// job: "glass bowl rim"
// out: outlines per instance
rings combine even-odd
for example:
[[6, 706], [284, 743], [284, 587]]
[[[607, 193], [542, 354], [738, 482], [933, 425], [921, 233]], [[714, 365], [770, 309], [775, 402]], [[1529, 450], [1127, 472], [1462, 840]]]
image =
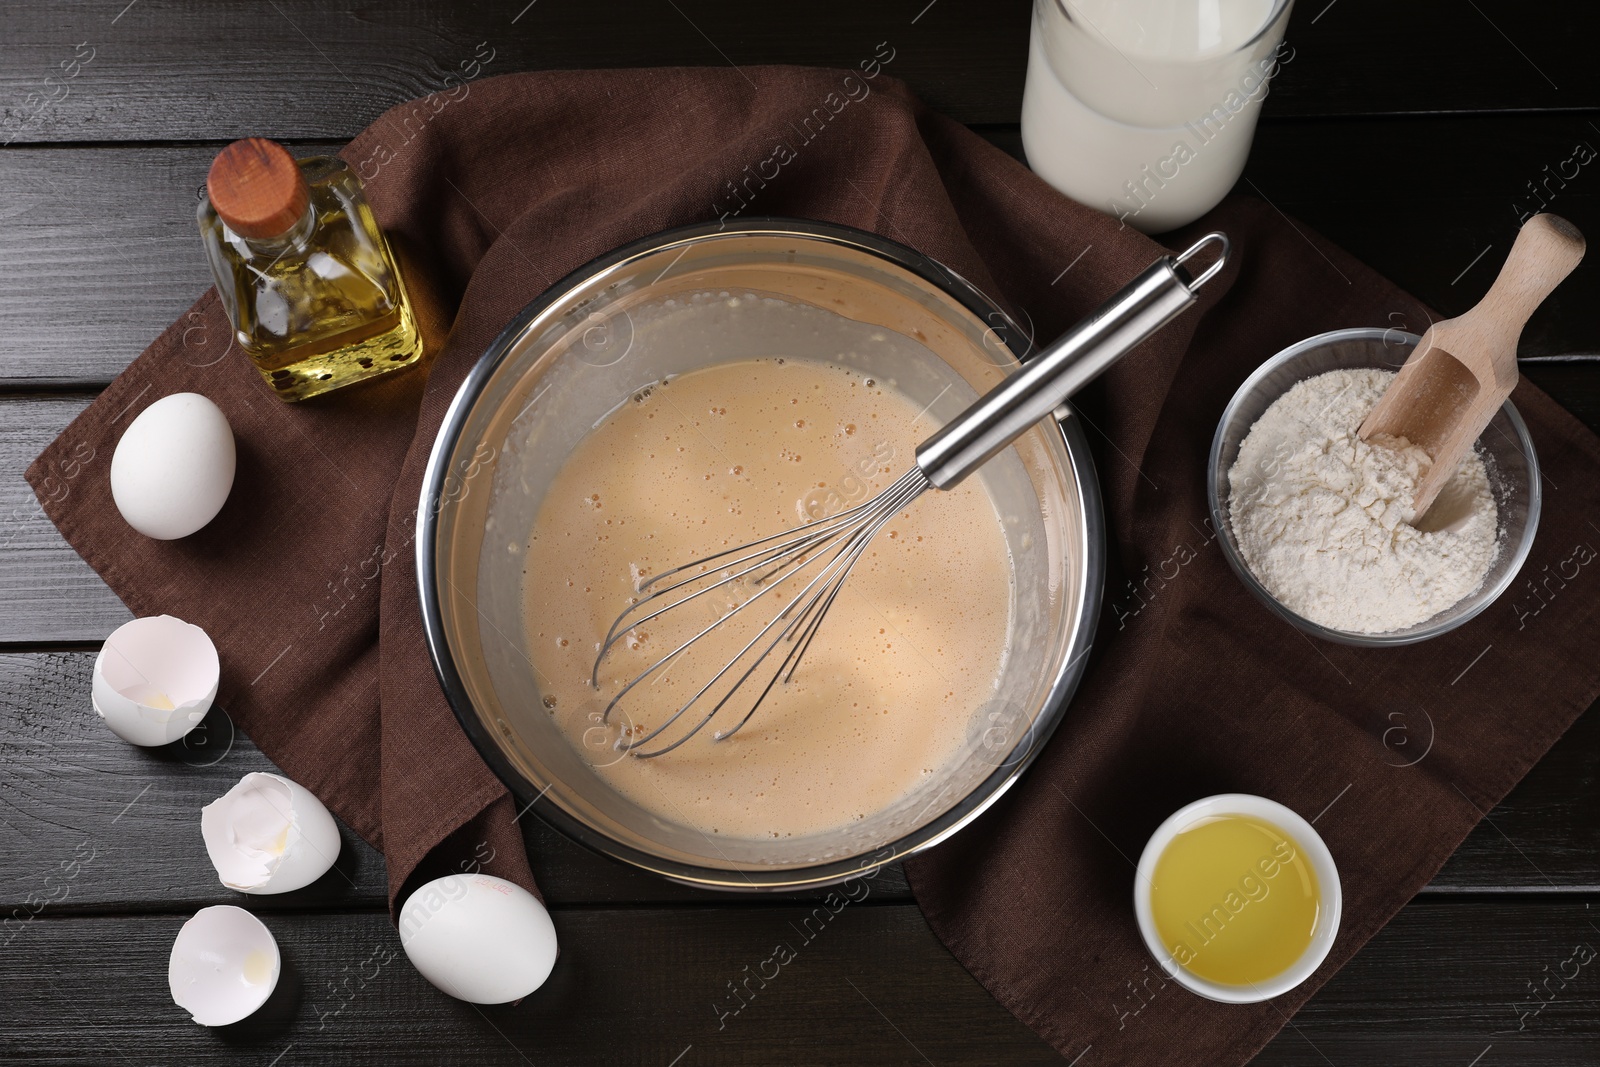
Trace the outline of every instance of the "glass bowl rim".
[[512, 763], [475, 709], [447, 638], [436, 563], [442, 495], [451, 460], [469, 417], [491, 379], [525, 333], [551, 309], [570, 302], [574, 294], [630, 262], [684, 244], [720, 238], [775, 236], [817, 240], [867, 253], [904, 270], [937, 289], [985, 323], [996, 313], [1010, 326], [1002, 340], [1018, 362], [1030, 354], [1033, 341], [998, 304], [971, 282], [935, 259], [889, 239], [842, 224], [778, 217], [754, 217], [736, 222], [689, 224], [642, 237], [581, 265], [527, 303], [485, 349], [448, 404], [422, 475], [414, 542], [423, 635], [437, 679], [456, 720], [479, 755], [522, 807], [536, 808], [541, 820], [588, 849], [681, 884], [733, 891], [778, 891], [820, 887], [875, 874], [881, 867], [934, 846], [971, 823], [1010, 789], [1060, 725], [1085, 672], [1088, 653], [1094, 644], [1103, 596], [1107, 558], [1103, 499], [1087, 438], [1079, 418], [1053, 419], [1078, 488], [1084, 557], [1081, 563], [1079, 607], [1071, 621], [1077, 630], [1065, 662], [1052, 680], [1036, 719], [1012, 752], [946, 812], [870, 852], [804, 866], [769, 869], [747, 866], [720, 868], [666, 858], [622, 842], [555, 805], [536, 805], [544, 792]]
[[1268, 608], [1307, 634], [1340, 644], [1361, 647], [1397, 647], [1421, 642], [1454, 630], [1493, 605], [1518, 576], [1531, 550], [1539, 524], [1542, 504], [1541, 473], [1534, 445], [1523, 418], [1509, 399], [1500, 408], [1509, 420], [1528, 468], [1527, 520], [1510, 564], [1500, 579], [1470, 595], [1477, 601], [1462, 613], [1415, 629], [1386, 633], [1363, 633], [1329, 628], [1306, 618], [1283, 604], [1259, 582], [1238, 550], [1228, 516], [1221, 508], [1218, 473], [1225, 432], [1246, 400], [1250, 399], [1263, 381], [1281, 366], [1312, 350], [1340, 341], [1386, 341], [1397, 338], [1410, 348], [1420, 342], [1420, 336], [1394, 328], [1358, 327], [1324, 332], [1295, 343], [1266, 360], [1240, 384], [1219, 418], [1207, 459], [1207, 499], [1210, 516], [1229, 565], [1244, 585]]

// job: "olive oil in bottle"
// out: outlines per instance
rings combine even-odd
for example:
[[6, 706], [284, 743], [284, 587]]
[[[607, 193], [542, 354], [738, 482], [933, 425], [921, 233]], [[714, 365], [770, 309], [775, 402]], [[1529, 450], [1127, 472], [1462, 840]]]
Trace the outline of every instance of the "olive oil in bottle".
[[422, 355], [423, 345], [396, 262], [364, 196], [359, 178], [340, 160], [331, 156], [294, 160], [280, 144], [251, 137], [226, 146], [213, 163], [197, 218], [219, 295], [233, 328], [235, 342], [256, 366], [273, 392], [285, 401], [296, 401], [415, 364]]

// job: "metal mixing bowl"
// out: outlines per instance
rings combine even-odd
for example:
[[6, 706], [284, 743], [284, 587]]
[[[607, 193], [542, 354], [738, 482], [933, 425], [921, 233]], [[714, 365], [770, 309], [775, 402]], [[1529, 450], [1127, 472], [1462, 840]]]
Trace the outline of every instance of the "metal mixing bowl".
[[426, 638], [443, 688], [465, 732], [518, 799], [565, 833], [600, 852], [680, 882], [738, 890], [790, 888], [841, 881], [930, 846], [967, 824], [1009, 787], [1061, 721], [1092, 641], [1104, 580], [1103, 513], [1084, 432], [1076, 418], [1039, 424], [977, 475], [1003, 516], [1014, 579], [1007, 657], [992, 701], [978, 709], [953, 761], [885, 811], [809, 836], [758, 840], [706, 834], [646, 810], [618, 792], [593, 770], [597, 761], [624, 758], [611, 750], [584, 752], [561, 734], [544, 707], [524, 636], [523, 546], [551, 482], [575, 444], [615, 407], [665, 376], [759, 355], [832, 360], [875, 374], [928, 411], [930, 427], [948, 420], [1028, 356], [1032, 343], [997, 305], [942, 265], [893, 242], [849, 228], [810, 222], [758, 220], [727, 227], [697, 226], [648, 238], [584, 266], [526, 307], [486, 351], [447, 411], [427, 468], [419, 507], [417, 561]]
[[1228, 562], [1244, 584], [1271, 610], [1312, 636], [1353, 646], [1380, 647], [1415, 643], [1455, 629], [1487, 608], [1514, 580], [1531, 549], [1538, 524], [1541, 498], [1539, 467], [1533, 445], [1523, 420], [1508, 400], [1474, 446], [1485, 463], [1498, 510], [1498, 555], [1477, 591], [1425, 621], [1403, 629], [1381, 633], [1364, 633], [1332, 629], [1305, 618], [1278, 601], [1251, 572], [1234, 536], [1229, 515], [1229, 474], [1245, 437], [1267, 408], [1299, 381], [1336, 369], [1373, 367], [1399, 371], [1420, 337], [1394, 329], [1356, 328], [1323, 333], [1293, 345], [1264, 363], [1242, 384], [1224, 412], [1214, 437], [1208, 468], [1208, 498], [1211, 517]]

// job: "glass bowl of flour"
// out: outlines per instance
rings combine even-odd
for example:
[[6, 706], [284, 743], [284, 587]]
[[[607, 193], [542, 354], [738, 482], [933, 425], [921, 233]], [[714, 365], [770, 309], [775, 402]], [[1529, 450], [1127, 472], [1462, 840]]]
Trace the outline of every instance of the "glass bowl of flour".
[[1241, 385], [1219, 421], [1208, 464], [1208, 496], [1211, 518], [1227, 559], [1244, 584], [1271, 610], [1314, 637], [1357, 646], [1403, 645], [1422, 641], [1453, 629], [1487, 609], [1515, 579], [1531, 548], [1540, 512], [1540, 477], [1534, 447], [1523, 421], [1510, 401], [1499, 411], [1434, 506], [1414, 525], [1410, 513], [1411, 491], [1426, 469], [1427, 455], [1402, 441], [1372, 444], [1356, 437], [1360, 423], [1420, 339], [1394, 329], [1360, 328], [1324, 333], [1291, 346], [1264, 363]]

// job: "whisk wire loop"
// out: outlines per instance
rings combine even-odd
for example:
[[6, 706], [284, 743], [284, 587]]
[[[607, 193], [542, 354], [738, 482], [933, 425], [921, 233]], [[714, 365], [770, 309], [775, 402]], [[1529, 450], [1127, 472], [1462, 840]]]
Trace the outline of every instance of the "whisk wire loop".
[[[629, 632], [694, 599], [736, 582], [776, 560], [782, 560], [752, 583], [771, 587], [770, 576], [785, 568], [804, 563], [806, 550], [831, 539], [854, 522], [863, 513], [881, 504], [881, 498], [874, 498], [836, 515], [807, 523], [787, 531], [710, 555], [641, 580], [635, 588], [641, 593], [658, 581], [688, 571], [698, 572], [657, 590], [623, 610], [613, 622], [600, 646], [591, 676], [591, 686], [598, 689], [598, 669], [607, 652]], [[707, 575], [706, 568], [725, 556], [739, 556], [723, 564], [718, 571], [726, 571], [755, 559], [751, 565], [735, 572], [726, 574], [719, 580], [643, 616], [624, 623], [630, 615], [678, 590], [702, 581]], [[747, 551], [770, 542], [781, 542], [755, 551]]]
[[[732, 606], [715, 620], [641, 672], [611, 699], [601, 717], [605, 723], [626, 695], [716, 629], [819, 559], [825, 562], [789, 603], [780, 608], [730, 660], [665, 721], [638, 739], [619, 739], [618, 748], [644, 758], [666, 754], [700, 732], [733, 698], [786, 638], [795, 644], [735, 727], [716, 735], [725, 739], [746, 724], [780, 679], [787, 683], [792, 677], [844, 581], [877, 531], [930, 486], [920, 469], [913, 467], [876, 497], [828, 519], [819, 520], [762, 540], [777, 543], [750, 554], [748, 544], [674, 569], [680, 573], [731, 555], [739, 556], [730, 566], [756, 560], [735, 574], [723, 577], [625, 625], [628, 616], [647, 602], [721, 573], [703, 571], [673, 584], [630, 607], [615, 621], [598, 655], [592, 677], [597, 685], [599, 664], [615, 642], [644, 623], [757, 569], [771, 567], [754, 596]], [[641, 750], [673, 725], [745, 659], [767, 635], [786, 621], [717, 703], [683, 735], [664, 747], [650, 751]], [[782, 571], [776, 581], [768, 576]]]
[[[599, 647], [590, 681], [598, 690], [600, 663], [627, 634], [705, 595], [746, 581], [759, 588], [752, 597], [738, 598], [714, 621], [630, 680], [607, 705], [601, 720], [607, 722], [622, 699], [736, 615], [820, 561], [821, 565], [790, 602], [779, 608], [733, 658], [660, 725], [639, 738], [624, 736], [617, 747], [638, 757], [654, 757], [675, 750], [707, 726], [786, 640], [791, 646], [743, 716], [732, 728], [714, 734], [721, 741], [740, 731], [779, 682], [790, 682], [850, 573], [877, 532], [929, 488], [949, 490], [1054, 412], [1078, 389], [1197, 302], [1196, 292], [1222, 271], [1231, 247], [1226, 236], [1219, 232], [1206, 235], [1177, 257], [1163, 256], [1101, 306], [987, 392], [917, 447], [915, 464], [879, 494], [840, 513], [674, 567], [638, 583], [641, 596], [617, 617]], [[719, 700], [682, 736], [656, 749], [642, 750], [672, 727], [755, 650], [755, 658]], [[1215, 250], [1207, 267], [1194, 275], [1188, 262], [1208, 247]]]

